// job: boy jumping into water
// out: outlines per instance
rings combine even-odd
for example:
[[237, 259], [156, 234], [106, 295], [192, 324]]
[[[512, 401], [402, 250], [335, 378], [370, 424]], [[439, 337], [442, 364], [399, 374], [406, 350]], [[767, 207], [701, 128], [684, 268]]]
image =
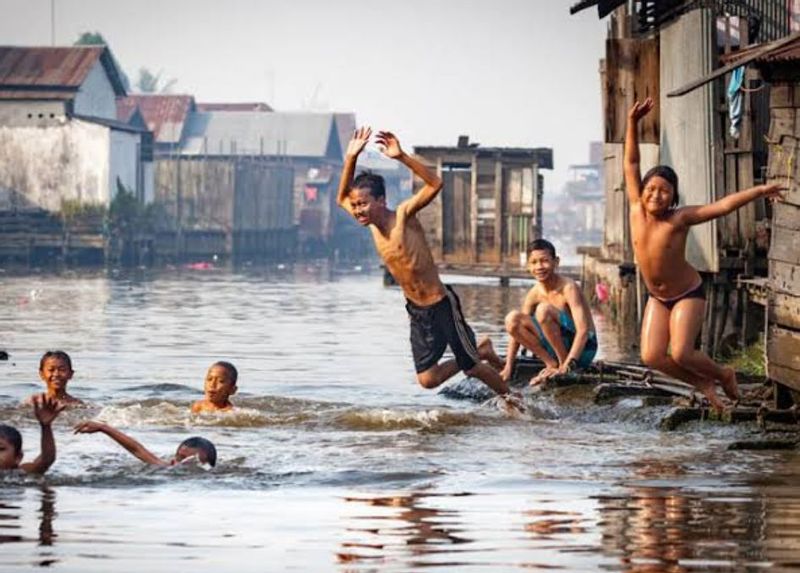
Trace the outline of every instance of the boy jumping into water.
[[690, 227], [725, 215], [758, 198], [781, 199], [781, 185], [762, 185], [734, 193], [710, 204], [678, 207], [678, 177], [669, 166], [656, 166], [641, 177], [637, 130], [638, 123], [653, 107], [653, 101], [649, 98], [642, 103], [635, 102], [628, 114], [624, 161], [625, 182], [630, 209], [630, 221], [635, 257], [650, 295], [644, 313], [641, 334], [641, 357], [647, 365], [693, 385], [704, 394], [715, 411], [724, 408], [715, 391], [715, 381], [719, 382], [728, 398], [736, 402], [739, 396], [735, 370], [717, 364], [694, 346], [701, 328], [705, 310], [705, 294], [701, 275], [685, 260], [685, 246]]
[[554, 246], [547, 240], [537, 239], [529, 246], [528, 269], [537, 282], [527, 293], [521, 310], [513, 311], [506, 316], [505, 323], [507, 331], [511, 337], [506, 357], [506, 363], [501, 375], [506, 381], [512, 376], [516, 356], [521, 344], [544, 362], [545, 366], [529, 383], [534, 385], [556, 374], [563, 374], [576, 368], [584, 368], [592, 362], [598, 348], [596, 333], [589, 306], [576, 282], [557, 273], [559, 261]]
[[136, 440], [119, 430], [101, 422], [93, 421], [82, 421], [74, 427], [74, 434], [104, 433], [140, 460], [149, 465], [166, 466], [171, 466], [183, 463], [195, 457], [201, 463], [215, 467], [217, 456], [216, 448], [211, 441], [201, 437], [194, 437], [184, 440], [178, 447], [174, 456], [169, 460], [161, 459]]
[[[442, 283], [416, 213], [430, 203], [442, 190], [442, 181], [420, 162], [403, 151], [396, 136], [386, 131], [378, 132], [376, 139], [383, 154], [403, 164], [426, 183], [420, 191], [399, 205], [395, 212], [387, 207], [383, 177], [364, 172], [353, 178], [358, 157], [368, 142], [372, 132], [367, 126], [357, 129], [348, 145], [336, 202], [363, 226], [369, 226], [378, 253], [405, 294], [410, 322], [412, 350], [419, 384], [426, 389], [435, 388], [460, 371], [479, 379], [501, 396], [508, 395], [509, 387], [495, 369], [481, 361], [488, 360], [500, 369], [503, 361], [495, 354], [490, 341], [486, 339], [476, 345], [474, 333], [464, 319], [459, 300], [454, 291]], [[456, 359], [438, 363], [448, 344]]]
[[22, 441], [21, 435], [17, 429], [8, 425], [0, 424], [0, 470], [14, 470], [19, 469], [27, 473], [44, 474], [54, 462], [56, 458], [56, 446], [52, 429], [52, 424], [60, 412], [66, 408], [66, 404], [44, 394], [31, 397], [35, 417], [40, 424], [41, 432], [41, 454], [31, 462], [22, 463], [23, 456]]

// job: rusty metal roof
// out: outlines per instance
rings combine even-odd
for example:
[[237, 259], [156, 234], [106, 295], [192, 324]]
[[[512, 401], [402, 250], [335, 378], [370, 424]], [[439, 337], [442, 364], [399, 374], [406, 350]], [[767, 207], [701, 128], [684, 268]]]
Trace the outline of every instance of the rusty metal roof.
[[153, 132], [155, 143], [178, 144], [181, 140], [188, 115], [196, 109], [194, 98], [190, 95], [154, 94], [138, 94], [117, 99], [117, 118], [122, 121], [128, 122], [136, 109], [138, 108], [149, 130]]
[[[723, 56], [722, 60], [726, 63], [732, 64], [747, 59], [751, 61], [762, 63], [772, 63], [781, 62], [800, 61], [800, 33], [796, 33], [791, 39], [786, 38], [787, 42], [781, 43], [774, 41], [771, 43], [776, 47], [769, 48], [770, 44], [760, 44], [748, 47], [742, 50]], [[764, 50], [762, 54], [757, 54], [760, 50]]]
[[240, 102], [228, 103], [204, 102], [202, 103], [197, 103], [196, 108], [198, 112], [224, 111], [259, 112], [270, 112], [274, 111], [272, 107], [265, 103], [261, 102]]
[[86, 79], [89, 73], [99, 60], [102, 64], [117, 95], [126, 95], [120, 72], [107, 46], [41, 47], [0, 46], [0, 99], [72, 99]]

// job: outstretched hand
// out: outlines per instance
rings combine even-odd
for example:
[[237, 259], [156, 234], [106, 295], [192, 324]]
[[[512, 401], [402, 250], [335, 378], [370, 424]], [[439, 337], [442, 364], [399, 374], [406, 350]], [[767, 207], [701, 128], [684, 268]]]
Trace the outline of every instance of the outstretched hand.
[[74, 429], [74, 433], [77, 434], [85, 433], [87, 434], [91, 433], [95, 433], [102, 430], [103, 424], [99, 422], [93, 421], [82, 421], [75, 425]]
[[637, 100], [630, 109], [628, 113], [629, 119], [635, 122], [637, 122], [646, 115], [653, 109], [655, 104], [652, 98], [648, 97], [641, 103]]
[[346, 151], [346, 156], [356, 157], [361, 153], [371, 137], [372, 132], [371, 128], [366, 125], [355, 130], [353, 136], [348, 144]]
[[402, 156], [403, 151], [396, 136], [390, 132], [386, 131], [379, 131], [376, 137], [376, 142], [378, 143], [380, 151], [389, 158], [396, 159]]
[[45, 394], [33, 396], [32, 401], [34, 410], [34, 414], [41, 426], [46, 426], [51, 425], [61, 411], [66, 408], [66, 404], [53, 397], [49, 397]]
[[785, 185], [773, 183], [774, 184], [765, 184], [758, 187], [761, 196], [771, 201], [784, 201], [787, 188]]

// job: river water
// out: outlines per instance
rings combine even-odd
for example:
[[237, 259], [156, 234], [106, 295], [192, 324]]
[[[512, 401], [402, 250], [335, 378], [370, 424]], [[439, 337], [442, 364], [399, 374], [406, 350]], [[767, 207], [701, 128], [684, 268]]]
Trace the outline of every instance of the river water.
[[[611, 406], [594, 406], [587, 388], [527, 396], [528, 414], [515, 419], [502, 413], [494, 403], [452, 399], [415, 385], [402, 292], [382, 285], [380, 274], [312, 265], [289, 267], [146, 271], [129, 275], [86, 271], [53, 275], [0, 276], [0, 344], [12, 357], [1, 364], [0, 419], [21, 429], [28, 460], [38, 453], [38, 429], [23, 399], [42, 388], [37, 372], [39, 356], [49, 348], [69, 351], [76, 372], [69, 391], [91, 405], [62, 413], [55, 425], [59, 458], [44, 479], [8, 473], [0, 477], [0, 571], [23, 571], [46, 566], [58, 571], [455, 571], [486, 572], [546, 569], [569, 571], [664, 571], [800, 569], [800, 456], [795, 452], [727, 451], [728, 444], [755, 434], [755, 427], [696, 424], [674, 432], [660, 432], [657, 420], [666, 411], [629, 398]], [[200, 434], [216, 443], [220, 461], [213, 471], [191, 466], [168, 469], [146, 467], [101, 434], [73, 436], [70, 427], [83, 418], [98, 418], [124, 430], [164, 457], [171, 456], [180, 440]], [[502, 347], [502, 316], [520, 303], [528, 284], [501, 288], [493, 281], [452, 277], [468, 318], [478, 334], [489, 334]], [[205, 370], [215, 360], [231, 360], [240, 371], [235, 413], [191, 416], [188, 404], [200, 398]], [[609, 359], [627, 358], [631, 350], [616, 342], [602, 316], [596, 316], [602, 354]]]

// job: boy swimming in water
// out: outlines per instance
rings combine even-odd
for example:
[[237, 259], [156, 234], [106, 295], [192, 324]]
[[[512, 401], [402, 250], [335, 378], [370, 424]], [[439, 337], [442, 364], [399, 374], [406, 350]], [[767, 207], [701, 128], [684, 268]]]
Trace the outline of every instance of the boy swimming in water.
[[205, 398], [192, 403], [191, 413], [231, 411], [234, 407], [229, 398], [237, 392], [238, 373], [233, 364], [223, 361], [218, 361], [210, 366], [205, 377], [204, 386]]
[[[420, 191], [399, 205], [395, 211], [387, 208], [383, 177], [364, 172], [353, 178], [358, 157], [368, 142], [372, 132], [367, 126], [357, 129], [348, 145], [336, 202], [363, 226], [369, 226], [378, 253], [389, 271], [402, 289], [407, 300], [406, 308], [410, 319], [411, 345], [419, 384], [426, 389], [435, 388], [460, 371], [479, 379], [501, 396], [508, 395], [509, 387], [495, 369], [482, 361], [490, 361], [498, 370], [504, 364], [495, 353], [488, 338], [477, 344], [474, 333], [465, 321], [459, 300], [453, 289], [442, 283], [416, 213], [429, 204], [442, 190], [442, 181], [421, 163], [403, 151], [397, 138], [390, 132], [378, 132], [376, 139], [382, 153], [406, 166], [426, 184]], [[456, 358], [439, 363], [448, 344]]]
[[653, 109], [653, 101], [649, 98], [642, 103], [635, 102], [628, 114], [624, 161], [625, 182], [630, 209], [629, 216], [635, 257], [650, 295], [644, 312], [641, 334], [641, 358], [647, 365], [693, 385], [704, 395], [715, 410], [720, 411], [724, 406], [715, 393], [715, 382], [719, 382], [728, 398], [736, 402], [739, 396], [735, 370], [717, 364], [701, 351], [695, 349], [695, 343], [702, 326], [705, 308], [705, 294], [702, 277], [685, 259], [687, 237], [690, 227], [725, 215], [759, 198], [782, 199], [780, 185], [762, 185], [734, 193], [710, 204], [678, 207], [678, 177], [669, 166], [656, 166], [641, 177], [637, 127], [639, 121]]
[[53, 398], [49, 397], [45, 394], [33, 396], [31, 400], [34, 410], [34, 414], [40, 425], [41, 433], [41, 451], [39, 456], [31, 462], [22, 463], [23, 456], [22, 441], [21, 435], [17, 429], [8, 425], [0, 424], [0, 470], [13, 470], [18, 469], [28, 473], [39, 474], [44, 474], [54, 462], [56, 458], [56, 447], [52, 427], [53, 422], [66, 405]]
[[81, 400], [70, 395], [67, 391], [67, 386], [74, 374], [70, 357], [66, 352], [58, 350], [54, 351], [47, 351], [40, 360], [39, 373], [41, 380], [46, 384], [46, 394], [49, 398], [56, 399], [60, 403], [70, 406], [84, 404]]
[[562, 374], [577, 368], [584, 368], [591, 363], [598, 349], [597, 339], [589, 305], [575, 281], [558, 274], [559, 259], [554, 246], [548, 240], [538, 239], [532, 242], [528, 250], [528, 270], [537, 282], [527, 293], [521, 309], [510, 312], [505, 319], [506, 328], [511, 338], [508, 347], [505, 366], [500, 375], [507, 381], [512, 375], [516, 356], [520, 346], [524, 346], [544, 362], [545, 368], [529, 382], [536, 384], [556, 374]]
[[211, 441], [201, 437], [194, 437], [186, 439], [179, 445], [175, 454], [170, 460], [162, 459], [154, 454], [133, 438], [111, 426], [97, 421], [83, 421], [75, 426], [74, 433], [78, 434], [103, 433], [111, 438], [133, 455], [147, 464], [161, 466], [171, 466], [185, 462], [195, 457], [201, 463], [215, 467], [217, 456], [215, 447]]

